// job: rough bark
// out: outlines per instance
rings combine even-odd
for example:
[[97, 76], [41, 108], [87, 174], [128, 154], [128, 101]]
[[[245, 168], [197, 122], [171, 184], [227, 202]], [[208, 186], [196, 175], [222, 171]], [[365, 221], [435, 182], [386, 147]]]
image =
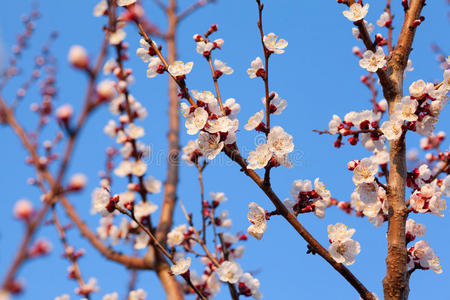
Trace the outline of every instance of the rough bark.
[[[409, 290], [409, 278], [407, 268], [407, 253], [405, 235], [405, 225], [408, 214], [407, 208], [405, 204], [405, 192], [407, 171], [406, 168], [405, 145], [405, 136], [403, 135], [397, 140], [389, 141], [389, 150], [390, 154], [389, 167], [389, 178], [387, 196], [389, 204], [389, 209], [388, 232], [387, 236], [388, 242], [388, 251], [386, 261], [386, 275], [383, 281], [384, 297], [389, 300], [403, 300], [408, 298]], [[389, 104], [389, 118], [392, 118], [395, 103], [399, 102], [403, 96], [403, 76], [410, 52], [415, 33], [416, 27], [412, 25], [415, 20], [419, 19], [425, 0], [411, 0], [409, 4], [409, 8], [405, 13], [405, 17], [396, 47], [391, 53], [388, 60], [387, 69], [390, 79], [392, 83], [392, 87], [382, 89]]]

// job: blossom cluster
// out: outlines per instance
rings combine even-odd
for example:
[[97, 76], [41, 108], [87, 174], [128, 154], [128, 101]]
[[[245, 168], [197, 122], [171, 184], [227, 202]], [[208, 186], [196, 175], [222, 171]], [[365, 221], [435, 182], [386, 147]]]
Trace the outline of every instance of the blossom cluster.
[[[430, 246], [428, 242], [424, 240], [420, 240], [408, 249], [408, 256], [407, 265], [410, 270], [416, 269], [420, 269], [425, 270], [430, 269], [439, 274], [443, 272], [440, 263], [439, 257], [436, 256], [433, 249]], [[406, 242], [408, 243], [415, 240], [417, 236], [421, 237], [425, 235], [426, 231], [425, 225], [416, 222], [412, 219], [408, 219], [406, 223]]]
[[317, 177], [314, 182], [314, 187], [310, 180], [295, 180], [292, 185], [290, 192], [292, 199], [286, 198], [284, 201], [284, 203], [289, 210], [295, 214], [304, 213], [314, 212], [315, 215], [320, 218], [323, 218], [325, 214], [325, 209], [330, 205], [331, 199], [331, 193], [325, 186]]
[[338, 263], [342, 263], [346, 265], [352, 265], [355, 261], [355, 255], [360, 254], [360, 246], [359, 242], [352, 240], [351, 238], [355, 232], [355, 229], [350, 229], [342, 223], [337, 223], [334, 225], [328, 225], [328, 237], [331, 244], [330, 245], [328, 250], [330, 254]]

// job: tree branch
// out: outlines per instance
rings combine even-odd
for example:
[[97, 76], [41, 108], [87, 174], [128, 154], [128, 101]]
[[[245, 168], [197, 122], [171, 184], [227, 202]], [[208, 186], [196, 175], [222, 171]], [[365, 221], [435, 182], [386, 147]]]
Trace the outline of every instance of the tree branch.
[[218, 0], [198, 0], [197, 2], [193, 4], [184, 11], [180, 13], [177, 17], [177, 18], [180, 22], [182, 20], [200, 8], [210, 3], [216, 2]]
[[229, 147], [225, 147], [224, 151], [227, 156], [234, 161], [239, 164], [245, 174], [253, 180], [272, 202], [275, 206], [277, 210], [301, 236], [307, 243], [311, 245], [318, 254], [323, 258], [338, 272], [353, 286], [363, 299], [374, 300], [372, 293], [368, 291], [366, 287], [351, 273], [351, 271], [342, 264], [335, 261], [324, 247], [304, 228], [293, 214], [291, 214], [275, 193], [270, 186], [264, 185], [264, 181], [260, 178], [258, 174], [252, 170], [247, 168], [247, 164], [243, 157], [240, 154], [238, 150], [234, 150]]
[[[405, 202], [405, 192], [407, 172], [406, 168], [405, 137], [403, 134], [398, 140], [389, 141], [389, 152], [390, 156], [389, 167], [389, 178], [387, 194], [389, 206], [389, 223], [387, 236], [388, 240], [388, 251], [386, 261], [387, 268], [386, 275], [383, 281], [383, 286], [385, 299], [395, 299], [402, 300], [408, 298], [409, 290], [409, 276], [407, 276], [407, 256], [405, 238], [405, 227], [408, 211]], [[383, 93], [389, 104], [389, 118], [392, 119], [394, 112], [394, 104], [402, 100], [403, 94], [403, 76], [407, 63], [415, 33], [416, 27], [412, 25], [415, 20], [419, 19], [421, 11], [425, 3], [425, 0], [410, 0], [409, 9], [405, 11], [405, 16], [401, 31], [395, 49], [390, 54], [388, 60], [387, 68], [391, 73], [389, 78], [392, 85], [386, 85], [379, 74], [381, 83], [383, 87]]]

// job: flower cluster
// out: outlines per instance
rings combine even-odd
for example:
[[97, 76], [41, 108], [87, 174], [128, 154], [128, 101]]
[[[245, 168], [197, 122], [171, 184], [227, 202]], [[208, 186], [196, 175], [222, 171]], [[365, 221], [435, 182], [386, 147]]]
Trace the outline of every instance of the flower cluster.
[[382, 116], [387, 108], [387, 103], [385, 99], [377, 103], [376, 110], [364, 110], [360, 112], [350, 112], [345, 115], [343, 120], [335, 114], [328, 125], [329, 128], [328, 133], [339, 136], [333, 145], [338, 148], [343, 145], [342, 140], [343, 136], [349, 136], [348, 141], [351, 145], [356, 145], [360, 141], [363, 146], [371, 152], [378, 151], [383, 151], [385, 148], [385, 139], [380, 130], [379, 129], [379, 123]]
[[259, 288], [260, 284], [258, 279], [254, 278], [250, 273], [244, 273], [240, 265], [235, 262], [229, 261], [224, 261], [216, 271], [221, 281], [226, 282], [233, 284], [237, 283], [239, 288], [240, 292], [247, 297], [251, 296], [255, 299], [259, 299], [263, 297], [260, 291], [259, 293]]
[[420, 269], [425, 270], [430, 269], [434, 271], [435, 273], [439, 274], [443, 272], [440, 263], [440, 259], [435, 255], [434, 250], [430, 247], [429, 243], [423, 240], [416, 242], [413, 246], [408, 249], [408, 260], [407, 265], [409, 269]]
[[325, 185], [316, 178], [314, 182], [314, 188], [310, 180], [294, 180], [290, 193], [292, 200], [288, 198], [284, 200], [284, 204], [287, 206], [290, 211], [296, 214], [314, 212], [315, 215], [320, 218], [323, 218], [325, 214], [325, 209], [330, 205], [331, 199], [331, 195], [329, 191], [325, 187]]
[[[394, 112], [389, 121], [385, 121], [380, 128], [387, 139], [391, 140], [398, 139], [407, 130], [414, 131], [424, 136], [431, 136], [433, 132], [440, 113], [447, 103], [447, 96], [449, 88], [444, 85], [436, 86], [431, 83], [425, 83], [422, 79], [412, 83], [409, 88], [410, 96], [405, 96], [399, 102], [395, 103]], [[450, 70], [444, 71], [444, 82], [449, 80], [450, 76]]]
[[[387, 220], [388, 205], [385, 187], [381, 186], [377, 178], [379, 166], [380, 163], [375, 156], [369, 158], [365, 158], [360, 161], [351, 161], [348, 165], [349, 170], [353, 170], [353, 181], [356, 186], [355, 190], [351, 196], [352, 202], [350, 203], [359, 216], [367, 216], [370, 222], [373, 222], [376, 227], [379, 227], [383, 222]], [[387, 162], [387, 158], [382, 164], [384, 166]]]
[[356, 229], [348, 229], [343, 223], [337, 223], [334, 225], [329, 224], [328, 229], [328, 237], [331, 244], [328, 250], [330, 254], [338, 263], [342, 263], [346, 265], [352, 265], [355, 261], [355, 255], [360, 253], [360, 243], [351, 239]]

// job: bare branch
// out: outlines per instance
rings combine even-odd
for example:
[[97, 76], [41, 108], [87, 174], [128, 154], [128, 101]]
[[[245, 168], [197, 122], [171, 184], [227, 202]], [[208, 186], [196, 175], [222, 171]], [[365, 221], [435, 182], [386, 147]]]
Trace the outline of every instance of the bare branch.
[[181, 21], [182, 20], [188, 16], [193, 13], [200, 8], [210, 3], [213, 3], [217, 1], [218, 0], [198, 0], [197, 2], [193, 4], [184, 11], [180, 13], [177, 17], [177, 20]]

